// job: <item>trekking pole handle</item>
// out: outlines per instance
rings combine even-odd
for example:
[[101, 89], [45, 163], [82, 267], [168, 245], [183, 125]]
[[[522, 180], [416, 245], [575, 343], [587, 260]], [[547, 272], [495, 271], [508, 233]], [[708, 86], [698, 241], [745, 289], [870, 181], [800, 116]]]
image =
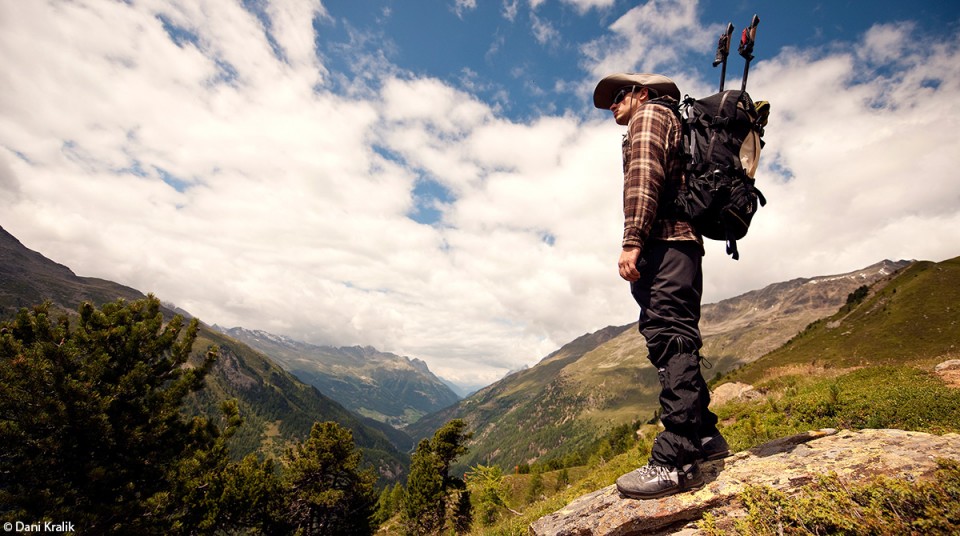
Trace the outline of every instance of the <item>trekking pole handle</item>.
[[755, 41], [757, 28], [760, 21], [759, 17], [755, 14], [752, 19], [749, 27], [744, 29], [741, 36], [741, 41], [738, 52], [743, 57], [748, 61], [753, 59], [752, 53]]
[[727, 57], [729, 54], [730, 42], [734, 29], [733, 22], [729, 23], [725, 32], [721, 34], [717, 46], [716, 57], [713, 63], [713, 68], [725, 62]]

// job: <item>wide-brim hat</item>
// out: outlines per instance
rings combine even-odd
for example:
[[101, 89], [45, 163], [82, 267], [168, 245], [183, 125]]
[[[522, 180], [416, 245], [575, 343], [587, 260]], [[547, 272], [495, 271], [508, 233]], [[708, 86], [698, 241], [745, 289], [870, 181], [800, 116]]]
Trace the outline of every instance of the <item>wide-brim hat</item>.
[[596, 87], [593, 98], [595, 107], [602, 109], [608, 109], [612, 106], [615, 96], [622, 88], [634, 86], [647, 87], [657, 92], [658, 96], [670, 96], [679, 101], [681, 98], [679, 89], [673, 81], [663, 75], [642, 73], [616, 73], [603, 78]]

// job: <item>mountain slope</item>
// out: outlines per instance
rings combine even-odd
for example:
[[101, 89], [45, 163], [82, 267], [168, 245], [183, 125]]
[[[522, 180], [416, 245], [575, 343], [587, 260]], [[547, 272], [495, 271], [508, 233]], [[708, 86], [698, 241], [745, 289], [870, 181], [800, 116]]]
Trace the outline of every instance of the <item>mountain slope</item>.
[[[581, 337], [548, 356], [532, 368], [513, 374], [439, 413], [427, 416], [406, 429], [414, 439], [427, 436], [450, 418], [464, 418], [475, 433], [469, 453], [461, 459], [461, 466], [496, 463], [508, 467], [521, 463], [554, 458], [583, 449], [612, 426], [640, 419], [651, 419], [658, 405], [659, 384], [656, 371], [646, 359], [645, 343], [635, 324], [611, 327]], [[712, 369], [703, 370], [708, 378], [754, 360], [787, 341], [812, 321], [835, 312], [858, 287], [885, 280], [910, 262], [884, 262], [847, 274], [789, 281], [703, 307], [702, 331], [704, 335], [703, 355], [712, 363]]]
[[861, 286], [869, 286], [890, 276], [911, 265], [912, 261], [895, 261], [885, 260], [868, 267], [844, 274], [799, 279], [778, 283], [703, 307], [701, 324], [704, 346], [701, 353], [719, 364], [718, 369], [726, 370], [743, 363], [750, 362], [779, 347], [813, 321], [834, 314], [851, 293]]
[[[379, 467], [383, 476], [398, 475], [408, 463], [407, 456], [399, 451], [395, 443], [405, 450], [409, 448], [409, 438], [385, 425], [356, 416], [312, 387], [304, 384], [269, 360], [266, 356], [203, 325], [193, 351], [200, 355], [211, 343], [221, 346], [221, 356], [207, 379], [207, 387], [195, 396], [196, 409], [217, 416], [220, 403], [229, 398], [237, 398], [245, 422], [232, 444], [237, 455], [258, 450], [276, 454], [290, 441], [303, 441], [315, 421], [336, 421], [352, 430], [355, 440], [367, 459]], [[48, 299], [57, 308], [67, 313], [74, 313], [81, 302], [88, 301], [98, 305], [119, 299], [136, 300], [146, 297], [140, 291], [105, 280], [76, 276], [72, 271], [23, 246], [17, 239], [0, 227], [0, 318], [10, 318], [20, 307], [30, 307]]]
[[307, 437], [314, 422], [334, 421], [352, 430], [355, 441], [369, 461], [376, 462], [384, 475], [399, 475], [408, 462], [405, 452], [412, 446], [408, 436], [382, 423], [356, 415], [312, 386], [305, 384], [273, 362], [269, 357], [230, 337], [204, 326], [194, 348], [205, 348], [212, 344], [219, 346], [221, 355], [207, 383], [207, 388], [197, 394], [198, 405], [212, 411], [223, 400], [233, 398], [238, 400], [245, 423], [235, 439], [236, 450], [243, 452], [258, 450], [275, 456], [281, 454], [290, 441], [302, 441]]
[[414, 422], [423, 415], [438, 411], [457, 402], [460, 398], [445, 384], [432, 373], [423, 361], [380, 352], [371, 347], [354, 347], [340, 348], [313, 345], [259, 331], [252, 331], [241, 328], [221, 329], [224, 333], [268, 355], [285, 369], [358, 414], [398, 427]]
[[29, 308], [48, 300], [58, 307], [74, 311], [81, 302], [90, 301], [99, 305], [120, 298], [131, 300], [143, 298], [144, 294], [134, 289], [101, 279], [76, 276], [69, 268], [54, 262], [40, 254], [25, 247], [12, 235], [0, 226], [0, 318], [8, 318], [24, 307]]
[[546, 357], [536, 366], [514, 373], [443, 411], [428, 416], [405, 429], [414, 439], [428, 436], [445, 422], [455, 418], [464, 418], [474, 433], [469, 452], [459, 459], [462, 466], [497, 463], [508, 467], [547, 453], [561, 454], [578, 450], [592, 440], [591, 427], [583, 418], [587, 412], [603, 403], [596, 396], [599, 392], [587, 392], [567, 371], [568, 367], [575, 366], [587, 353], [629, 331], [630, 326], [608, 328], [582, 336]]
[[915, 363], [936, 363], [947, 359], [960, 357], [960, 257], [938, 263], [918, 262], [905, 269], [885, 285], [875, 286], [861, 302], [849, 304], [831, 316], [813, 323], [781, 347], [723, 378], [723, 382], [734, 380], [751, 383], [764, 377], [777, 374], [777, 370], [799, 365], [825, 366], [834, 368], [884, 364]]

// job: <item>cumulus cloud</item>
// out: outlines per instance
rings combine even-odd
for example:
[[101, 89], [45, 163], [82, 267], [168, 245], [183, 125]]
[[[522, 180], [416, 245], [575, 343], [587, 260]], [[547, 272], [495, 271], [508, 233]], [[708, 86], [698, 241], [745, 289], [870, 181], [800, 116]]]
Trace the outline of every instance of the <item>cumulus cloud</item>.
[[694, 0], [675, 1], [669, 0], [650, 0], [631, 9], [609, 26], [609, 33], [582, 46], [584, 68], [595, 80], [609, 73], [622, 71], [659, 72], [668, 66], [672, 72], [676, 66], [678, 59], [691, 50], [709, 50], [714, 33], [719, 33], [719, 25], [703, 26], [698, 19], [698, 2]]
[[905, 39], [887, 26], [875, 26], [859, 42], [823, 55], [791, 49], [760, 63], [751, 79], [752, 95], [772, 101], [772, 112], [758, 183], [771, 203], [758, 214], [738, 270], [727, 269], [711, 258], [717, 295], [725, 295], [757, 276], [768, 281], [796, 276], [842, 271], [884, 258], [922, 258], [938, 260], [957, 254], [947, 243], [960, 243], [960, 184], [954, 179], [960, 148], [958, 138], [938, 134], [956, 127], [960, 119], [960, 74], [947, 66], [960, 60], [960, 35], [938, 43]]
[[[533, 186], [583, 180], [570, 172], [592, 168], [576, 120], [552, 118], [530, 128], [497, 118], [492, 107], [435, 79], [386, 75], [376, 99], [343, 98], [324, 88], [327, 70], [305, 51], [304, 20], [324, 14], [317, 3], [267, 5], [259, 15], [228, 3], [157, 3], [152, 5], [31, 3], [5, 7], [2, 49], [7, 70], [2, 83], [11, 90], [3, 100], [4, 192], [22, 191], [2, 224], [31, 246], [87, 275], [106, 277], [158, 294], [212, 323], [258, 327], [330, 344], [367, 344], [424, 358], [442, 375], [468, 383], [489, 382], [519, 363], [530, 363], [556, 347], [590, 312], [581, 306], [574, 315], [555, 306], [558, 289], [567, 293], [586, 286], [598, 263], [576, 245], [587, 241], [581, 228], [554, 229], [564, 199], [572, 213], [590, 213], [584, 202], [603, 197], [615, 215], [616, 181], [603, 196], [576, 193], [535, 199]], [[456, 197], [436, 226], [411, 221], [415, 185], [426, 180], [438, 182]], [[536, 212], [551, 210], [551, 222], [538, 222]], [[28, 56], [15, 52], [26, 45], [34, 51]], [[40, 27], [53, 19], [56, 32]], [[511, 292], [515, 280], [523, 292]], [[616, 170], [615, 157], [605, 167]]]
[[[620, 233], [620, 128], [606, 117], [545, 114], [522, 122], [503, 117], [498, 107], [444, 81], [406, 72], [363, 44], [366, 37], [346, 28], [358, 50], [355, 73], [334, 72], [312, 49], [315, 27], [333, 23], [317, 1], [262, 3], [258, 14], [232, 2], [157, 2], [9, 2], [0, 6], [0, 86], [0, 197], [7, 206], [0, 223], [26, 244], [83, 275], [108, 278], [159, 295], [211, 323], [264, 329], [327, 345], [365, 344], [426, 360], [434, 371], [457, 382], [478, 385], [538, 359], [585, 332], [635, 319], [636, 308], [616, 270]], [[758, 184], [769, 199], [734, 263], [712, 242], [705, 263], [708, 302], [784, 279], [854, 269], [887, 257], [945, 258], [960, 241], [960, 191], [953, 177], [960, 148], [954, 132], [959, 115], [958, 35], [936, 43], [902, 39], [903, 27], [876, 26], [854, 43], [839, 44], [818, 55], [792, 48], [756, 62], [751, 72], [752, 94], [774, 103]], [[695, 3], [654, 1], [632, 9], [612, 24], [606, 36], [582, 47], [584, 71], [593, 79], [615, 70], [659, 70], [685, 50], [711, 48], [719, 29], [698, 22]], [[709, 84], [682, 70], [677, 75], [693, 93], [706, 93]], [[425, 201], [437, 211], [436, 222], [412, 219]]]

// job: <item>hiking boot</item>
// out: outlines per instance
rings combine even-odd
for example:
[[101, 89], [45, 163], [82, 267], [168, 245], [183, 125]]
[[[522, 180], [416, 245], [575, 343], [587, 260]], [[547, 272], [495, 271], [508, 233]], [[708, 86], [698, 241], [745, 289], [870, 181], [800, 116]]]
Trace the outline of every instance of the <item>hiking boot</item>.
[[697, 463], [685, 465], [682, 469], [671, 468], [647, 463], [649, 464], [623, 475], [617, 479], [616, 484], [620, 493], [630, 498], [643, 499], [649, 499], [662, 497], [699, 488], [704, 485], [704, 479]]
[[701, 447], [703, 456], [701, 461], [710, 461], [722, 459], [731, 455], [728, 443], [719, 432], [715, 435], [701, 438]]

